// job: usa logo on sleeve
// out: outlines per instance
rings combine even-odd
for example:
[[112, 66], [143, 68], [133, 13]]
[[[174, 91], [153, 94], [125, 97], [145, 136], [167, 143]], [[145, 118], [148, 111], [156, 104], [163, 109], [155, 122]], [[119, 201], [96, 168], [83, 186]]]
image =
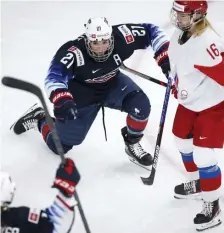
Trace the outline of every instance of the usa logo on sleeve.
[[29, 212], [28, 221], [34, 223], [34, 224], [38, 224], [40, 218], [40, 214], [41, 210], [39, 209], [34, 208], [30, 208]]
[[133, 34], [132, 34], [130, 29], [125, 25], [122, 25], [118, 27], [118, 28], [124, 37], [127, 44], [133, 43], [135, 41], [134, 38]]

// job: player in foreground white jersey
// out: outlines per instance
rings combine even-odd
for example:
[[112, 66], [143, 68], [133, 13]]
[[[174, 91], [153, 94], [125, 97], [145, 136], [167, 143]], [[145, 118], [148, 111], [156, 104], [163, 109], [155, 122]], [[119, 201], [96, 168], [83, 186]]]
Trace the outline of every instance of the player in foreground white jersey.
[[215, 148], [223, 148], [224, 140], [224, 42], [213, 28], [206, 18], [207, 10], [208, 6], [206, 1], [174, 1], [171, 11], [171, 20], [177, 29], [172, 36], [168, 53], [171, 64], [173, 64], [172, 71], [175, 78], [175, 82], [178, 93], [177, 96], [179, 103], [175, 117], [173, 129], [177, 146], [181, 154], [186, 170], [189, 174], [190, 182], [183, 183], [175, 187], [175, 197], [180, 198], [188, 198], [197, 193], [201, 194], [204, 204], [202, 210], [193, 220], [197, 230], [201, 231], [221, 224], [220, 215], [220, 208], [219, 204], [221, 180], [221, 171], [215, 156]]

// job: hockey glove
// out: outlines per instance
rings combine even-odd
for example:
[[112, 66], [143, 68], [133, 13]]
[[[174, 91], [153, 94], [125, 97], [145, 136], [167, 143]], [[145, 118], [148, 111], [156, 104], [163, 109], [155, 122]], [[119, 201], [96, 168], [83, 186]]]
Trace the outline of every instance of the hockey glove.
[[80, 175], [72, 159], [68, 158], [66, 158], [66, 160], [65, 164], [60, 164], [59, 168], [57, 169], [55, 178], [54, 183], [52, 187], [55, 188], [57, 188], [64, 196], [69, 197], [73, 196], [75, 192], [75, 188], [78, 183], [80, 179]]
[[77, 115], [77, 110], [75, 102], [74, 102], [72, 94], [66, 89], [58, 89], [52, 93], [50, 99], [51, 101], [54, 105], [54, 115], [56, 118], [56, 119], [64, 121], [65, 120], [72, 120], [76, 119]]
[[165, 75], [168, 78], [170, 70], [171, 70], [170, 67], [170, 63], [168, 55], [168, 51], [169, 43], [167, 43], [163, 45], [155, 54], [154, 58], [159, 66], [161, 67], [162, 71]]

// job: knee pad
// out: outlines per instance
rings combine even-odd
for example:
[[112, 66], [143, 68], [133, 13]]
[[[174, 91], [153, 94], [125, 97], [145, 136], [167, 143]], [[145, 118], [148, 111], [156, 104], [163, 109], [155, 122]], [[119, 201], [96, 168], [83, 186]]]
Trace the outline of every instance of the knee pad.
[[215, 157], [215, 153], [214, 149], [201, 147], [195, 146], [194, 147], [194, 161], [198, 168], [210, 167], [211, 166], [217, 165], [218, 162], [217, 161]]
[[[58, 155], [58, 151], [53, 140], [52, 135], [53, 134], [50, 134], [46, 141], [46, 143], [51, 151], [52, 151], [56, 154]], [[74, 147], [73, 146], [67, 145], [63, 145], [65, 144], [61, 143], [62, 145], [64, 154], [65, 154], [70, 150]]]
[[149, 99], [145, 93], [141, 91], [132, 91], [134, 92], [129, 93], [124, 99], [122, 106], [122, 110], [126, 112], [130, 115], [140, 120], [144, 120], [148, 118], [151, 110], [151, 107]]
[[180, 152], [188, 154], [189, 153], [193, 152], [193, 139], [182, 139], [178, 137], [174, 136], [174, 140], [177, 147]]
[[[52, 134], [50, 130], [50, 128], [48, 124], [47, 123], [46, 119], [42, 120], [42, 121], [38, 123], [38, 129], [42, 135], [45, 142], [51, 151], [52, 151], [56, 154], [58, 154], [58, 151], [55, 145]], [[63, 142], [61, 142], [61, 144], [63, 148], [64, 153], [66, 153], [74, 147], [72, 146], [63, 144]], [[55, 120], [55, 118], [51, 118], [53, 119], [54, 122]]]

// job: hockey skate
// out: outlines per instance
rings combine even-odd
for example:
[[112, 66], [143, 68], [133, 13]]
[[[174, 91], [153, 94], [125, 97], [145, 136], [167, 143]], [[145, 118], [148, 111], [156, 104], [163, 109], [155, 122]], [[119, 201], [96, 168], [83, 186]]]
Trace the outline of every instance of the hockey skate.
[[198, 180], [188, 181], [179, 185], [175, 186], [174, 193], [174, 197], [178, 199], [194, 199], [198, 200], [201, 199], [200, 193], [201, 191], [199, 178]]
[[201, 212], [202, 213], [197, 214], [195, 218], [194, 217], [194, 222], [197, 231], [201, 231], [218, 226], [219, 225], [222, 223], [220, 217], [221, 210], [219, 204], [219, 199], [217, 200], [212, 202], [208, 202], [204, 201], [203, 208]]
[[10, 130], [13, 130], [15, 134], [19, 135], [31, 129], [37, 128], [38, 126], [38, 121], [42, 119], [45, 115], [44, 111], [42, 107], [38, 106], [38, 104], [35, 104], [25, 112], [10, 128]]
[[127, 131], [127, 127], [125, 127], [121, 129], [121, 132], [124, 139], [125, 145], [125, 151], [129, 157], [129, 160], [137, 165], [142, 167], [146, 169], [147, 170], [152, 170], [148, 168], [151, 164], [152, 166], [153, 160], [152, 156], [143, 149], [140, 143], [140, 141], [143, 135], [137, 136], [128, 135]]

